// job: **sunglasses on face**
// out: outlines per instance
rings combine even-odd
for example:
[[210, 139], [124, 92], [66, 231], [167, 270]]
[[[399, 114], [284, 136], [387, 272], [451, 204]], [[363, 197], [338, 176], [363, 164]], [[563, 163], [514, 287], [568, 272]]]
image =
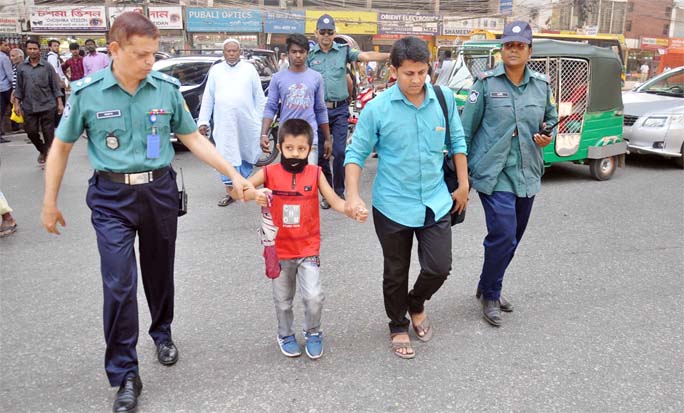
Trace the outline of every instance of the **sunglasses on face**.
[[319, 34], [322, 35], [333, 35], [335, 33], [334, 30], [327, 30], [323, 29], [325, 30], [319, 30]]

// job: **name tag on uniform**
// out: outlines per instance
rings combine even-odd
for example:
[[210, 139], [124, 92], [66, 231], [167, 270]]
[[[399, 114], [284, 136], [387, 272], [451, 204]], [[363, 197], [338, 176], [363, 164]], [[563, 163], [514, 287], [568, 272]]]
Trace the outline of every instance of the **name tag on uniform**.
[[495, 98], [505, 98], [509, 97], [509, 94], [506, 92], [490, 92], [490, 97]]
[[121, 111], [119, 110], [110, 110], [106, 111], [96, 112], [96, 118], [99, 119], [103, 119], [121, 117]]
[[159, 158], [160, 154], [160, 136], [157, 134], [147, 134], [147, 158], [152, 159]]

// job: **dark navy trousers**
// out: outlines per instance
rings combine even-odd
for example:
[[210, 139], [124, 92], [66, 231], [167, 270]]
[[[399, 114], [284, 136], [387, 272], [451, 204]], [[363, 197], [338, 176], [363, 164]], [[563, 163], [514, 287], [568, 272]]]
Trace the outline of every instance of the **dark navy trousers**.
[[92, 223], [96, 233], [100, 256], [104, 298], [103, 315], [103, 324], [106, 343], [105, 368], [111, 386], [119, 386], [129, 372], [138, 372], [138, 360], [136, 350], [139, 332], [137, 298], [137, 280], [138, 276], [134, 246], [136, 234], [139, 238], [140, 265], [144, 290], [152, 319], [149, 332], [156, 344], [171, 340], [171, 325], [174, 313], [174, 262], [177, 227], [178, 199], [175, 173], [170, 167], [167, 173], [150, 183], [132, 186], [113, 182], [97, 175], [90, 178], [87, 196], [87, 203], [92, 212]]
[[332, 159], [332, 172], [330, 166], [330, 160], [324, 160], [324, 144], [325, 140], [320, 128], [318, 132], [318, 151], [319, 155], [318, 164], [322, 169], [327, 181], [337, 194], [341, 196], [345, 193], [345, 174], [344, 163], [348, 129], [349, 107], [347, 103], [344, 103], [333, 109], [328, 109], [329, 126], [333, 141]]
[[514, 194], [509, 192], [494, 192], [490, 195], [478, 193], [484, 209], [488, 233], [483, 243], [485, 252], [483, 267], [478, 287], [487, 300], [498, 300], [500, 296], [505, 272], [513, 257], [527, 226], [533, 204], [534, 198], [518, 197]]

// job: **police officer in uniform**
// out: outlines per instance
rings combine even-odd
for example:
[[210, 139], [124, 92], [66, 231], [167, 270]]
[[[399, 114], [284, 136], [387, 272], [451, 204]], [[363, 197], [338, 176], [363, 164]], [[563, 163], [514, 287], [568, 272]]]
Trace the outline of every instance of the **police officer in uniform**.
[[479, 75], [471, 90], [462, 114], [462, 121], [468, 149], [468, 165], [473, 187], [477, 190], [484, 208], [488, 233], [484, 241], [485, 257], [476, 296], [482, 300], [484, 318], [493, 326], [502, 325], [501, 311], [509, 312], [513, 310], [513, 305], [501, 295], [504, 274], [524, 233], [530, 214], [535, 195], [539, 192], [544, 168], [542, 149], [552, 141], [551, 131], [541, 132], [541, 128], [555, 126], [557, 115], [554, 99], [547, 77], [528, 68], [527, 64], [532, 52], [532, 30], [526, 22], [516, 21], [505, 26], [502, 38], [502, 62], [494, 68]]
[[[110, 384], [119, 388], [113, 408], [116, 413], [135, 410], [142, 385], [139, 374], [136, 347], [138, 338], [137, 273], [134, 246], [136, 233], [139, 238], [139, 253], [143, 284], [152, 320], [149, 332], [157, 347], [158, 361], [164, 365], [173, 365], [178, 359], [178, 350], [172, 340], [171, 327], [174, 311], [174, 259], [179, 205], [175, 171], [170, 166], [174, 153], [169, 137], [173, 131], [198, 158], [231, 178], [238, 189], [254, 188], [223, 159], [206, 138], [200, 135], [179, 90], [180, 84], [176, 79], [151, 70], [159, 43], [159, 31], [148, 19], [138, 13], [128, 12], [118, 16], [109, 33], [113, 63], [108, 67], [74, 83], [72, 94], [67, 104], [47, 161], [42, 221], [48, 232], [58, 234], [57, 224], [66, 225], [57, 205], [58, 192], [72, 146], [85, 129], [88, 133], [88, 155], [95, 172], [89, 181], [87, 203], [92, 212], [91, 220], [96, 233], [101, 262], [104, 296], [105, 368]], [[238, 197], [244, 191], [237, 190]]]
[[[310, 68], [319, 72], [323, 76], [325, 88], [325, 100], [328, 111], [330, 134], [333, 140], [332, 145], [333, 165], [332, 172], [328, 160], [325, 156], [326, 150], [319, 150], [319, 158], [318, 163], [322, 168], [327, 180], [338, 196], [344, 198], [345, 186], [345, 174], [344, 163], [348, 126], [349, 110], [347, 80], [347, 63], [359, 61], [365, 62], [372, 61], [383, 61], [389, 59], [389, 53], [369, 52], [362, 52], [345, 45], [334, 42], [335, 30], [335, 22], [331, 15], [325, 14], [318, 19], [315, 33], [318, 44], [313, 47], [307, 58], [307, 64]], [[323, 132], [319, 131], [319, 148], [325, 148], [325, 141]], [[330, 206], [324, 198], [321, 203], [322, 209], [328, 209]]]

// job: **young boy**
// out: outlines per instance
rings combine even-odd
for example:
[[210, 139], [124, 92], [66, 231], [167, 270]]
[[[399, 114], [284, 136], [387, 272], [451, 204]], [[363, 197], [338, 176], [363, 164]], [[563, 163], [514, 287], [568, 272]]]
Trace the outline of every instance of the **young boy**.
[[[344, 214], [345, 203], [330, 186], [318, 166], [308, 164], [308, 156], [312, 148], [314, 133], [308, 121], [294, 118], [281, 123], [278, 136], [278, 148], [281, 153], [281, 164], [265, 166], [248, 179], [256, 186], [264, 185], [263, 189], [245, 192], [245, 199], [255, 199], [260, 206], [269, 205], [269, 196], [273, 222], [278, 228], [275, 244], [281, 267], [281, 275], [272, 281], [278, 326], [277, 342], [282, 353], [289, 357], [301, 356], [301, 349], [294, 334], [292, 304], [298, 281], [305, 310], [304, 330], [306, 355], [312, 359], [319, 359], [323, 353], [323, 334], [320, 328], [322, 305], [325, 298], [321, 288], [319, 268], [320, 232], [318, 190], [334, 210]], [[362, 223], [368, 218], [368, 211], [364, 208], [358, 208], [353, 217]]]

